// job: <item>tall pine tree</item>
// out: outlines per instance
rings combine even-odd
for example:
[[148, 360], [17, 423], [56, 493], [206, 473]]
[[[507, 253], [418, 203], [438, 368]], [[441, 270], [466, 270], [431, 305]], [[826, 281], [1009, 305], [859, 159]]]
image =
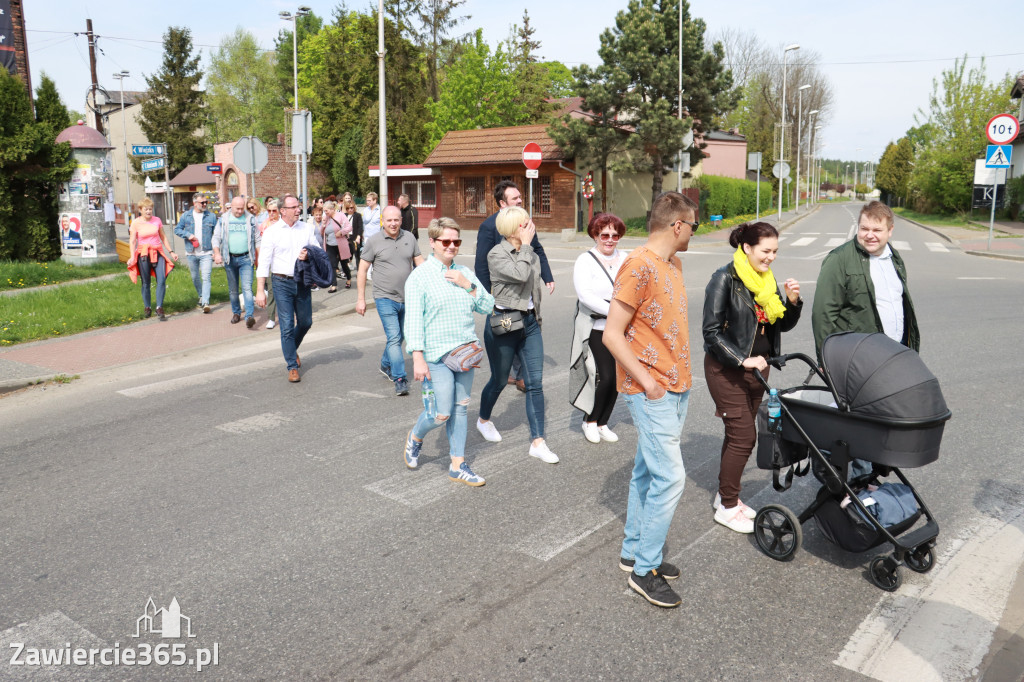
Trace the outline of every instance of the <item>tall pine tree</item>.
[[[142, 102], [139, 123], [149, 142], [167, 144], [167, 163], [172, 177], [187, 165], [207, 160], [207, 143], [202, 131], [207, 120], [204, 93], [199, 87], [203, 74], [198, 67], [200, 56], [194, 55], [190, 28], [170, 27], [163, 38], [164, 56], [160, 72], [146, 78], [149, 90]], [[133, 159], [133, 164], [138, 171], [138, 159]]]
[[43, 71], [39, 87], [36, 90], [35, 107], [36, 121], [47, 124], [51, 127], [55, 135], [72, 125], [71, 117], [67, 109], [61, 100], [54, 81]]

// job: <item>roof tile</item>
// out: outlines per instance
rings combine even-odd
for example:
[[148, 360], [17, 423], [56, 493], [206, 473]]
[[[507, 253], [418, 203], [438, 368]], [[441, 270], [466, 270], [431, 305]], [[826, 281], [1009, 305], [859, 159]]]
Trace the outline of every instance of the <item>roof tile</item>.
[[546, 132], [547, 124], [523, 126], [453, 131], [448, 132], [424, 161], [423, 166], [435, 166], [477, 164], [489, 164], [521, 162], [523, 147], [530, 142], [535, 142], [540, 146], [545, 161], [558, 161], [567, 158]]

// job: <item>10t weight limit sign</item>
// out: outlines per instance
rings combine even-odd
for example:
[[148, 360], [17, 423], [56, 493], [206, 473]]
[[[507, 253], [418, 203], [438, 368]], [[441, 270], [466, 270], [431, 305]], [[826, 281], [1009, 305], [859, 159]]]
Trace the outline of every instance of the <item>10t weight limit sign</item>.
[[999, 114], [990, 119], [986, 127], [986, 133], [989, 141], [994, 145], [1002, 145], [1011, 143], [1018, 136], [1020, 124], [1012, 114]]

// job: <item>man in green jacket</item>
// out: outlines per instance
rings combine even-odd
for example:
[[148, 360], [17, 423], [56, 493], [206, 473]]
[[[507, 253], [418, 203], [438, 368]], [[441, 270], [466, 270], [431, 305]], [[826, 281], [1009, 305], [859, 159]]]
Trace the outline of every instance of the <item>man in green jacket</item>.
[[831, 334], [846, 331], [866, 333], [883, 332], [891, 338], [917, 351], [920, 344], [919, 331], [907, 281], [906, 267], [898, 252], [889, 245], [894, 225], [894, 215], [889, 207], [878, 201], [871, 201], [862, 208], [858, 221], [858, 231], [855, 238], [831, 251], [823, 261], [817, 281], [812, 312], [812, 326], [819, 360], [823, 340]]

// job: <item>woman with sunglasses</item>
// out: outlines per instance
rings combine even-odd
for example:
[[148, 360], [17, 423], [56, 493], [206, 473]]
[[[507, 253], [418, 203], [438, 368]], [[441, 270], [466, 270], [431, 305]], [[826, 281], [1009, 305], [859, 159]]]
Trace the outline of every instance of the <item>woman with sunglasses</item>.
[[597, 213], [590, 221], [587, 232], [595, 242], [594, 247], [578, 257], [574, 266], [573, 277], [578, 303], [570, 354], [570, 380], [571, 404], [585, 413], [582, 428], [585, 438], [595, 444], [601, 441], [616, 442], [619, 437], [607, 426], [617, 398], [615, 361], [603, 342], [603, 332], [613, 292], [614, 279], [627, 254], [617, 248], [620, 238], [625, 234], [626, 228], [622, 220], [610, 213]]
[[494, 299], [483, 287], [471, 269], [453, 262], [461, 244], [460, 228], [453, 219], [442, 217], [431, 221], [427, 230], [432, 254], [409, 274], [405, 286], [405, 338], [407, 350], [413, 355], [414, 379], [423, 382], [425, 392], [432, 389], [434, 398], [434, 413], [428, 412], [426, 405], [407, 437], [404, 455], [407, 468], [416, 469], [424, 437], [431, 431], [443, 425], [446, 429], [450, 453], [449, 479], [474, 487], [485, 485], [484, 479], [473, 472], [464, 460], [467, 429], [467, 407], [470, 400], [475, 361], [482, 355], [475, 329], [474, 313], [486, 315], [492, 311]]
[[714, 272], [706, 288], [702, 327], [705, 355], [704, 364], [705, 378], [716, 408], [716, 416], [723, 420], [725, 430], [722, 448], [718, 491], [713, 502], [715, 522], [741, 533], [753, 533], [756, 511], [739, 500], [742, 472], [757, 440], [755, 417], [766, 390], [753, 372], [758, 369], [767, 380], [769, 372], [767, 358], [781, 355], [781, 333], [793, 329], [799, 320], [802, 307], [799, 283], [793, 279], [785, 280], [781, 291], [770, 268], [778, 252], [778, 230], [768, 222], [741, 224], [730, 233], [729, 244], [736, 248], [731, 262]]
[[[256, 244], [256, 259], [253, 265], [254, 271], [258, 267], [260, 246], [261, 246], [262, 236], [267, 228], [280, 220], [279, 204], [277, 199], [272, 197], [268, 197], [265, 206], [267, 217], [258, 227], [258, 234]], [[273, 277], [268, 277], [266, 281], [267, 295], [267, 302], [266, 307], [268, 318], [266, 329], [273, 329], [275, 326], [276, 312], [276, 302], [273, 295], [272, 282]]]

